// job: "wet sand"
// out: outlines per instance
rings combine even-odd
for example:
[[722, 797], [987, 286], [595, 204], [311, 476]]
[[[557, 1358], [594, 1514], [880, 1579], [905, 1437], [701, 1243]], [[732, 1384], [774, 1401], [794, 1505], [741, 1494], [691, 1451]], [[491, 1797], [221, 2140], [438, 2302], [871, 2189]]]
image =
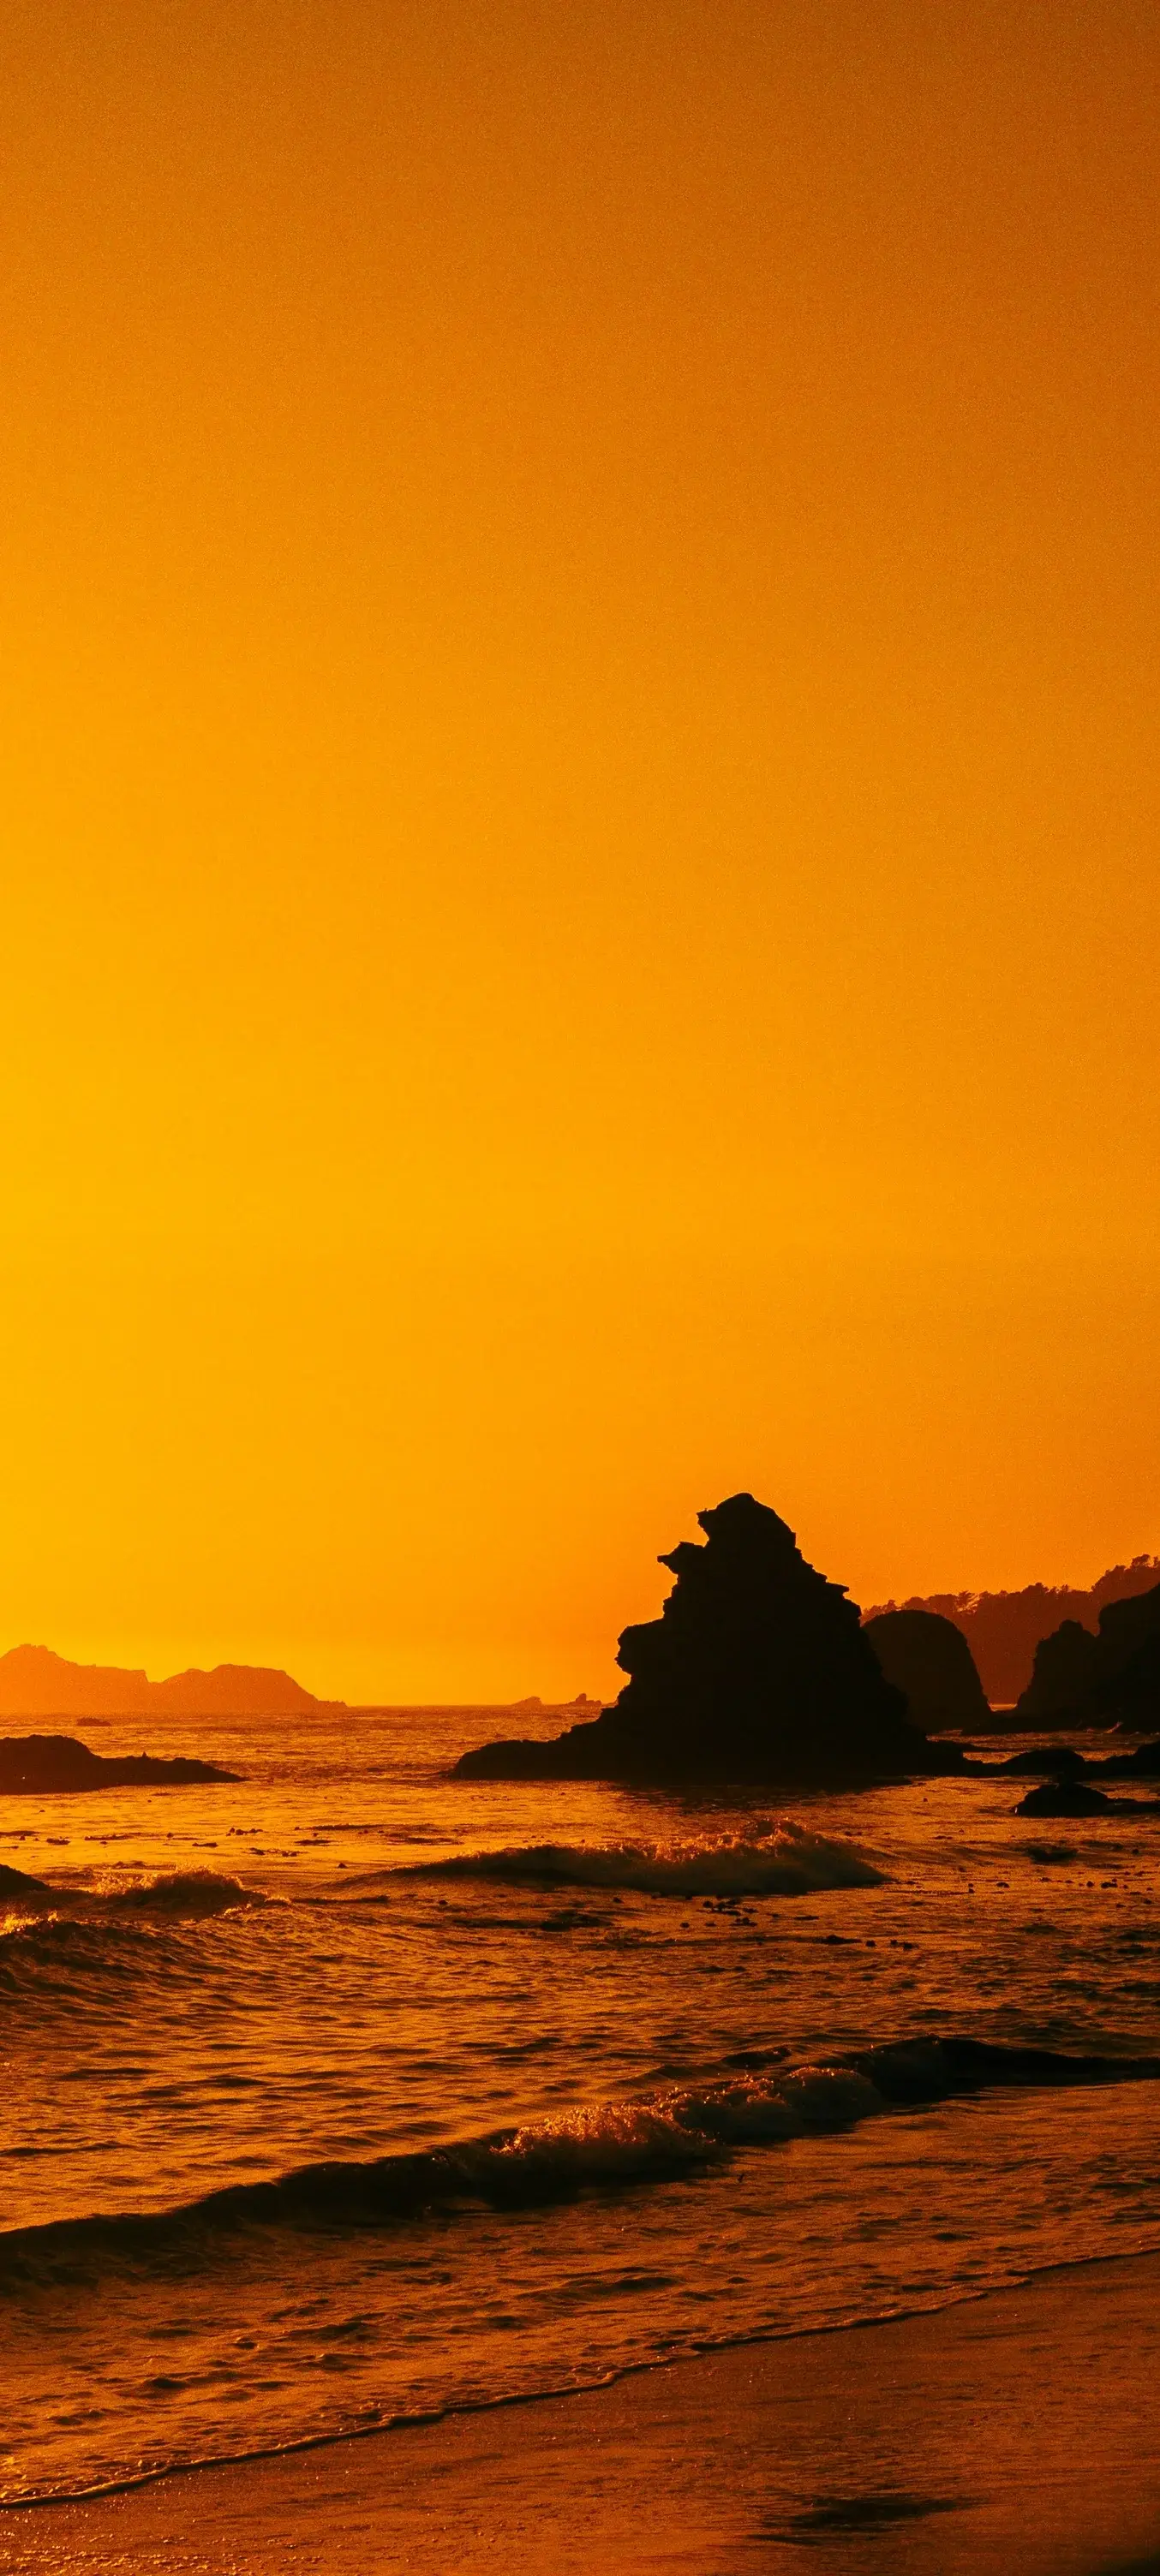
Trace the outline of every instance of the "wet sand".
[[737, 2576], [804, 2569], [821, 2576], [1081, 2576], [1160, 2576], [1160, 2255], [1072, 2268], [935, 2314], [717, 2352], [644, 2372], [597, 2391], [518, 2404], [252, 2463], [180, 2474], [118, 2496], [0, 2515], [0, 2567], [6, 2576], [154, 2576], [364, 2576], [395, 2568], [423, 2576], [480, 2576], [519, 2565], [523, 2576], [577, 2576], [629, 2564], [643, 2576]]

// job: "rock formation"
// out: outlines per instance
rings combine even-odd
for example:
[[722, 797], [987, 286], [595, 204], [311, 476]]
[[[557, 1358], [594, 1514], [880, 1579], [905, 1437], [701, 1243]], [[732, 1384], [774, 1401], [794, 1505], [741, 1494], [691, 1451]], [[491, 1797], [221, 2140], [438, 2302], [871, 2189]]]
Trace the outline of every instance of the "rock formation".
[[106, 1758], [94, 1754], [80, 1740], [58, 1734], [0, 1738], [0, 1793], [9, 1794], [80, 1792], [134, 1785], [189, 1784], [236, 1780], [240, 1775], [214, 1764], [190, 1758], [153, 1758], [146, 1755]]
[[959, 1767], [958, 1749], [933, 1748], [906, 1716], [902, 1693], [887, 1680], [846, 1592], [806, 1563], [787, 1524], [745, 1492], [698, 1516], [708, 1544], [683, 1542], [660, 1560], [677, 1578], [659, 1619], [623, 1631], [616, 1660], [630, 1678], [615, 1703], [596, 1718], [547, 1743], [516, 1740], [486, 1745], [464, 1755], [455, 1770], [462, 1778], [586, 1778], [659, 1785], [703, 1782], [852, 1785]]
[[1114, 1722], [1134, 1726], [1154, 1723], [1160, 1716], [1160, 1585], [1142, 1596], [1112, 1603], [1101, 1614], [1097, 1641], [1099, 1661], [1092, 1698], [1099, 1713]]
[[1104, 1792], [1082, 1780], [1056, 1780], [1031, 1790], [1020, 1801], [1014, 1812], [1019, 1815], [1059, 1818], [1078, 1818], [1112, 1811], [1114, 1802]]
[[904, 1693], [911, 1722], [930, 1733], [949, 1728], [984, 1729], [990, 1726], [991, 1712], [969, 1647], [960, 1629], [946, 1617], [924, 1609], [887, 1611], [862, 1623], [886, 1678]]
[[1076, 1619], [1068, 1619], [1038, 1644], [1035, 1654], [1032, 1678], [1017, 1704], [1017, 1716], [1030, 1727], [1075, 1722], [1075, 1714], [1084, 1702], [1095, 1678], [1098, 1651], [1096, 1637]]
[[1088, 1590], [1034, 1584], [1017, 1591], [912, 1596], [900, 1602], [890, 1601], [867, 1613], [868, 1619], [896, 1609], [932, 1611], [950, 1618], [967, 1639], [987, 1697], [993, 1707], [1011, 1706], [1029, 1683], [1035, 1647], [1065, 1620], [1074, 1619], [1094, 1631], [1100, 1611], [1108, 1604], [1152, 1589], [1160, 1576], [1160, 1559], [1142, 1554], [1129, 1563], [1108, 1568]]
[[1076, 1749], [1068, 1746], [1058, 1746], [1050, 1748], [1040, 1747], [998, 1762], [974, 1766], [994, 1776], [1021, 1777], [1055, 1780], [1079, 1779], [1098, 1766], [1094, 1765]]
[[1128, 1753], [1117, 1753], [1087, 1764], [1087, 1770], [1114, 1779], [1160, 1779], [1160, 1740], [1152, 1739], [1141, 1744]]
[[1128, 1753], [1089, 1757], [1069, 1745], [1040, 1746], [996, 1763], [967, 1759], [964, 1766], [967, 1774], [993, 1778], [1030, 1778], [1065, 1786], [1084, 1782], [1098, 1790], [1103, 1781], [1150, 1781], [1160, 1779], [1160, 1741], [1148, 1741]]
[[1038, 1646], [1032, 1680], [1018, 1702], [1017, 1715], [1027, 1726], [1149, 1724], [1160, 1718], [1160, 1588], [1160, 1584], [1144, 1593], [1107, 1604], [1100, 1612], [1096, 1636], [1075, 1621], [1067, 1620]]
[[1103, 1815], [1115, 1817], [1132, 1816], [1160, 1817], [1160, 1799], [1136, 1800], [1126, 1798], [1114, 1799], [1092, 1785], [1090, 1779], [1049, 1782], [1026, 1794], [1015, 1810], [1015, 1814], [1058, 1818]]

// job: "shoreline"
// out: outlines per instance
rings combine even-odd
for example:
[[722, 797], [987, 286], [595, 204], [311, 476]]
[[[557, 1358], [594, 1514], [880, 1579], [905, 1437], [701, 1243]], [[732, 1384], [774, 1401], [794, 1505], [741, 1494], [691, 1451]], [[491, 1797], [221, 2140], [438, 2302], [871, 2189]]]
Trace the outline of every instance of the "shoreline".
[[798, 2569], [806, 2545], [817, 2576], [853, 2576], [864, 2562], [907, 2576], [1005, 2576], [1017, 2551], [1023, 2576], [1141, 2576], [1160, 2565], [1160, 2252], [1132, 2252], [1051, 2266], [1021, 2282], [919, 2310], [732, 2343], [630, 2368], [593, 2386], [541, 2392], [156, 2472], [81, 2496], [10, 2500], [0, 2520], [0, 2570], [12, 2576], [66, 2576], [66, 2570], [166, 2571], [181, 2576], [272, 2576], [287, 2565], [329, 2576], [360, 2576], [372, 2564], [434, 2576], [453, 2558], [465, 2576], [518, 2555], [531, 2576], [575, 2576], [631, 2551], [636, 2567], [663, 2576], [733, 2576], [738, 2567]]
[[770, 2329], [711, 2339], [680, 2353], [626, 2362], [596, 2379], [509, 2392], [381, 2418], [371, 2423], [300, 2436], [284, 2442], [171, 2462], [79, 2488], [0, 2498], [0, 2542], [3, 2535], [3, 2517], [50, 2512], [130, 2495], [171, 2481], [238, 2470], [346, 2445], [428, 2431], [436, 2427], [526, 2407], [599, 2396], [629, 2381], [726, 2355], [786, 2346], [900, 2326], [1090, 2271], [1160, 2260], [1160, 2245], [1136, 2248], [1119, 2255], [1090, 2255], [1030, 2269], [1016, 2280], [965, 2291], [936, 2302], [779, 2331]]

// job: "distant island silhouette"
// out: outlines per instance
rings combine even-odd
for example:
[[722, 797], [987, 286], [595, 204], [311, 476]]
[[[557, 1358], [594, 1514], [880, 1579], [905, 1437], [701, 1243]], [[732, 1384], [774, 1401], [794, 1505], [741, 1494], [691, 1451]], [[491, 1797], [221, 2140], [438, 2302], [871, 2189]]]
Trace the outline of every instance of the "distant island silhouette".
[[1160, 1558], [1142, 1553], [1128, 1563], [1108, 1568], [1088, 1590], [1036, 1583], [1014, 1591], [944, 1593], [884, 1602], [865, 1612], [866, 1623], [899, 1611], [934, 1613], [950, 1621], [966, 1637], [988, 1701], [994, 1706], [1012, 1706], [1029, 1685], [1037, 1646], [1064, 1622], [1072, 1621], [1094, 1633], [1102, 1609], [1111, 1603], [1150, 1591], [1160, 1578]]
[[341, 1711], [345, 1703], [321, 1701], [281, 1669], [222, 1664], [207, 1672], [192, 1669], [153, 1683], [143, 1670], [77, 1664], [42, 1646], [23, 1644], [0, 1654], [0, 1718], [91, 1718], [173, 1715], [183, 1717], [286, 1716]]
[[677, 1577], [659, 1619], [623, 1631], [616, 1660], [630, 1678], [613, 1706], [547, 1743], [507, 1738], [464, 1753], [454, 1776], [481, 1779], [590, 1779], [661, 1785], [714, 1781], [852, 1786], [963, 1766], [958, 1747], [934, 1747], [907, 1716], [904, 1693], [887, 1679], [845, 1587], [830, 1581], [806, 1562], [787, 1523], [746, 1492], [698, 1515], [707, 1543], [683, 1542], [659, 1560]]

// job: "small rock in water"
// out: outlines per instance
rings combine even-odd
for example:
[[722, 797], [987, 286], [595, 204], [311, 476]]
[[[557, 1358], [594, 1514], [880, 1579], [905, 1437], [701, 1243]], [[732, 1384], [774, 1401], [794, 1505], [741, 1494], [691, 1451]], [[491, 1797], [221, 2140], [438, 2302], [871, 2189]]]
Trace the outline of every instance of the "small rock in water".
[[1075, 1817], [1105, 1813], [1112, 1808], [1113, 1802], [1106, 1794], [1082, 1781], [1061, 1780], [1045, 1783], [1027, 1793], [1014, 1811], [1021, 1815], [1057, 1817]]

